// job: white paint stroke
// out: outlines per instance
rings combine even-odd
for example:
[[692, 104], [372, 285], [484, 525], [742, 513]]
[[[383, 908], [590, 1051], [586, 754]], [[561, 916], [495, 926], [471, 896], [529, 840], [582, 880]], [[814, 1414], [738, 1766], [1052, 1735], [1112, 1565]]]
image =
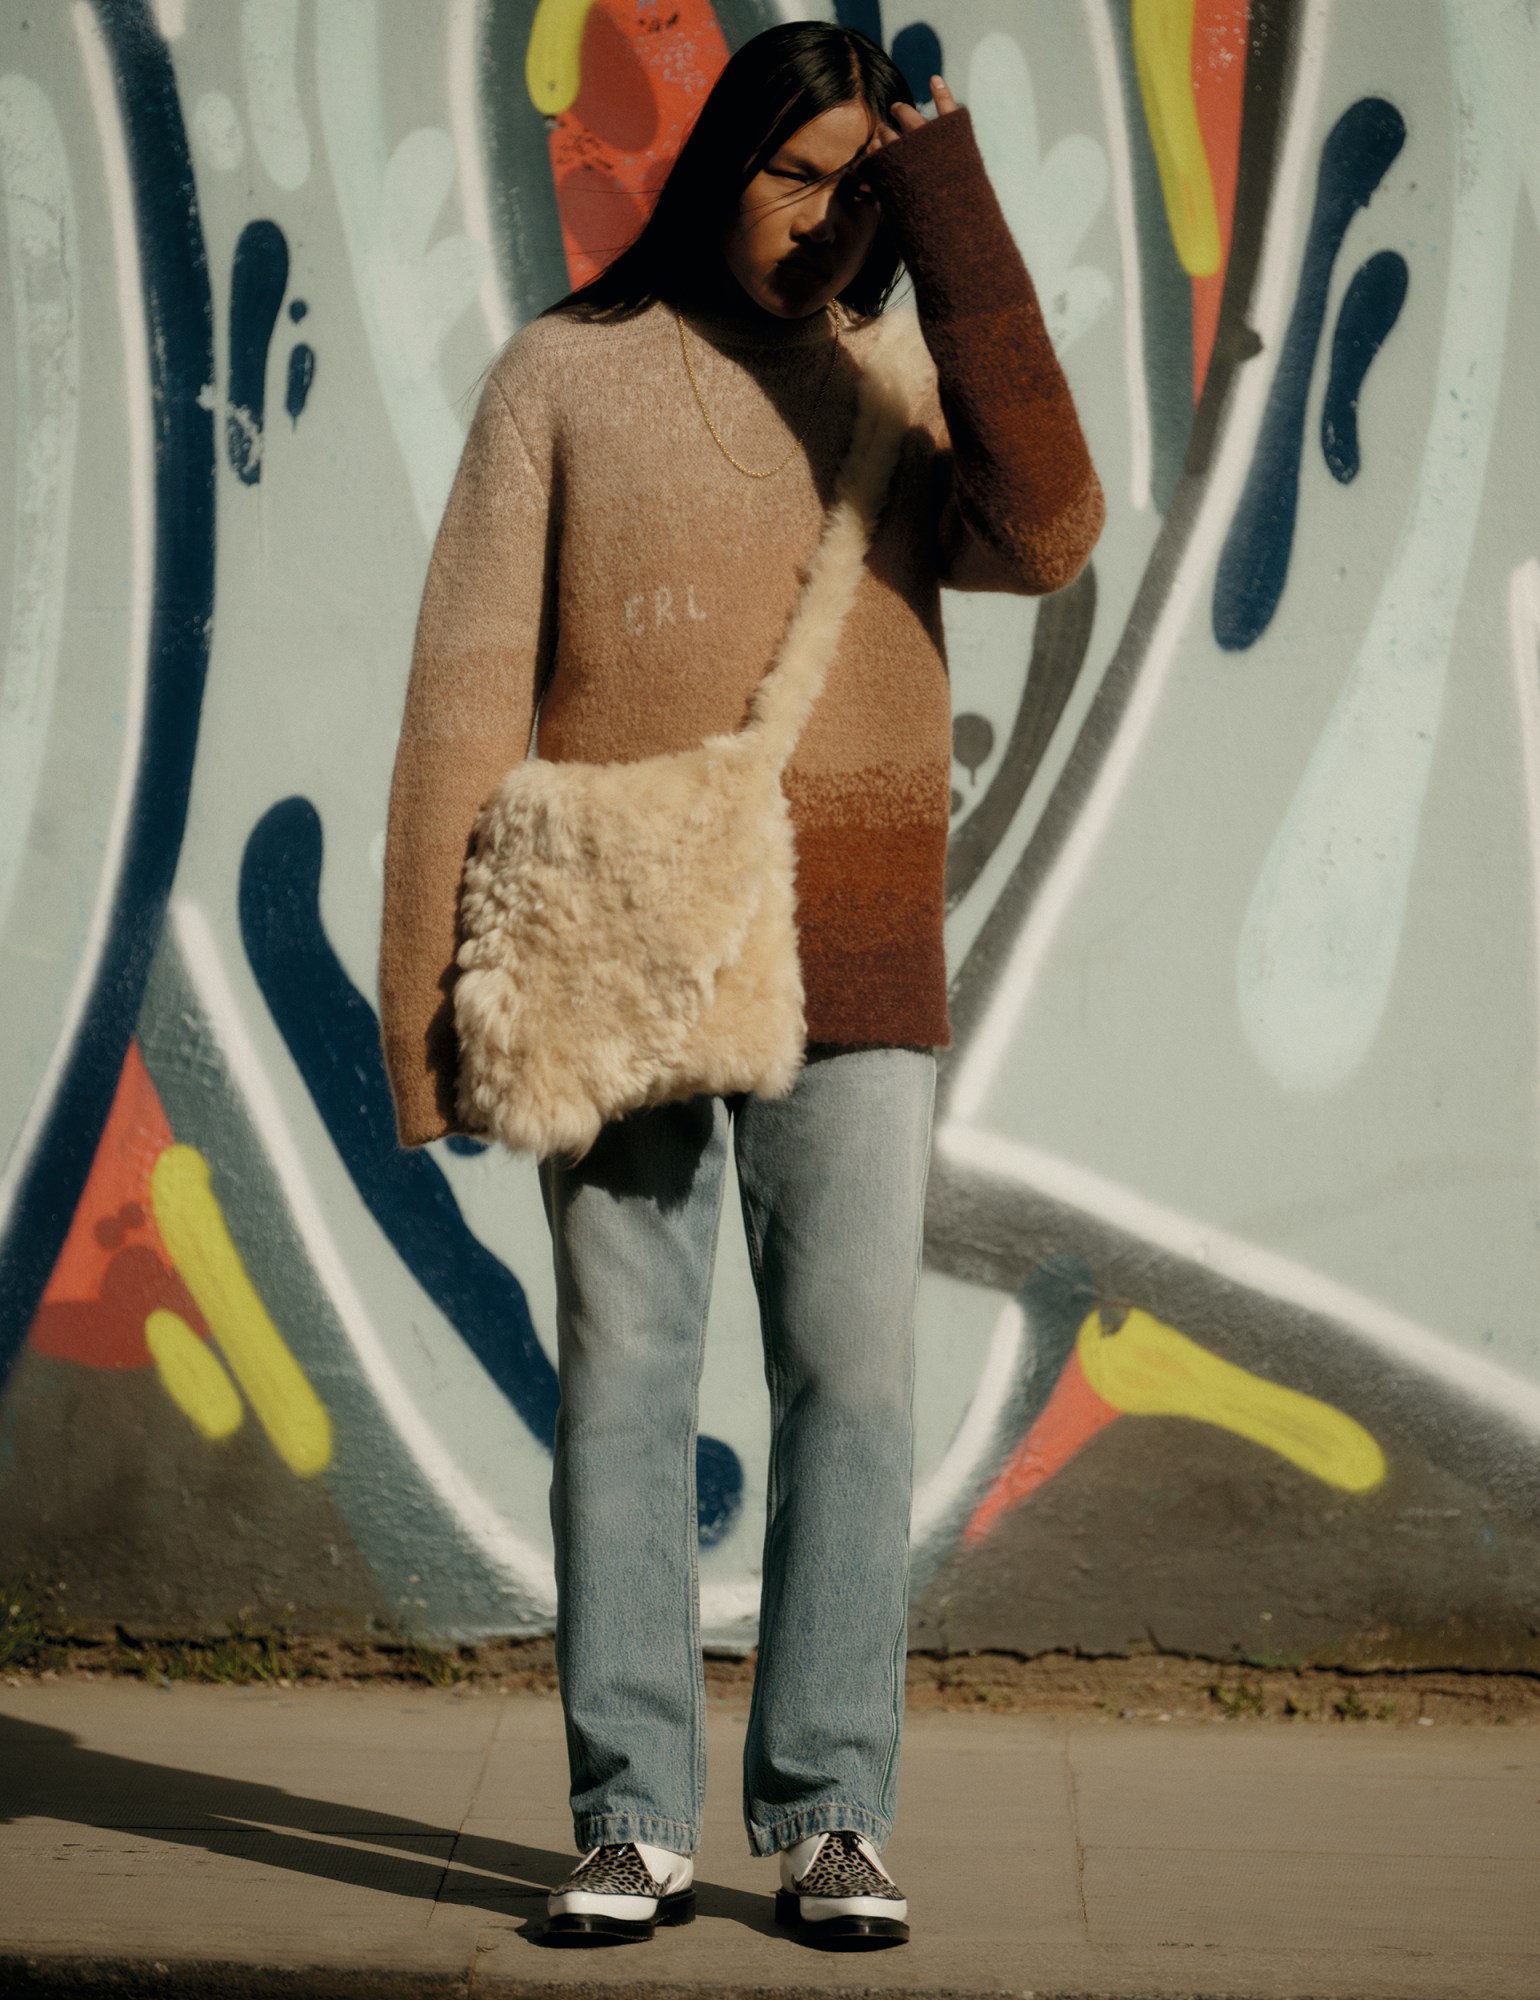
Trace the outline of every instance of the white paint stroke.
[[307, 181], [311, 168], [311, 147], [295, 81], [299, 0], [243, 0], [241, 15], [241, 55], [247, 107], [259, 156], [270, 179], [286, 190], [298, 189]]
[[405, 464], [422, 533], [431, 542], [452, 482], [463, 440], [462, 428], [439, 379], [437, 364], [443, 340], [480, 288], [485, 260], [483, 245], [460, 233], [427, 241], [455, 178], [455, 145], [442, 128], [419, 127], [388, 152], [385, 134], [377, 0], [317, 0], [317, 69], [322, 128], [360, 310], [393, 435]]
[[1411, 484], [1410, 512], [1362, 643], [1262, 865], [1239, 934], [1235, 977], [1240, 1020], [1257, 1061], [1283, 1089], [1316, 1095], [1339, 1089], [1359, 1069], [1377, 1038], [1398, 964], [1433, 757], [1443, 714], [1455, 625], [1464, 595], [1501, 389], [1520, 156], [1537, 71], [1523, 6], [1471, 9], [1455, 0], [1446, 8], [1456, 143], [1443, 330], [1421, 467]]
[[173, 901], [169, 919], [184, 965], [218, 1041], [222, 1055], [285, 1198], [294, 1229], [381, 1410], [427, 1482], [491, 1566], [525, 1597], [537, 1617], [554, 1615], [555, 1585], [552, 1560], [523, 1539], [473, 1485], [423, 1416], [420, 1405], [401, 1378], [323, 1218], [324, 1210], [243, 1018], [203, 910], [180, 896]]
[[1118, 236], [1124, 295], [1123, 333], [1130, 458], [1130, 501], [1137, 511], [1149, 507], [1152, 471], [1152, 425], [1144, 357], [1144, 308], [1128, 122], [1133, 114], [1122, 82], [1107, 0], [1084, 0], [1084, 14], [1101, 99], [1111, 180], [1112, 208]]
[[42, 773], [59, 663], [76, 453], [79, 394], [80, 263], [73, 190], [64, 140], [50, 99], [35, 81], [18, 73], [0, 77], [0, 189], [3, 193], [15, 339], [15, 520], [11, 610], [5, 657], [0, 672], [0, 929], [4, 926], [25, 854]]
[[1536, 1021], [1540, 1027], [1540, 563], [1532, 558], [1512, 571], [1507, 599], [1510, 651], [1524, 777], [1530, 861], [1532, 908], [1531, 921], [1536, 977], [1535, 991]]
[[1393, 1356], [1494, 1413], [1514, 1419], [1540, 1434], [1540, 1386], [1465, 1350], [1439, 1334], [1315, 1270], [1159, 1204], [1087, 1168], [1020, 1142], [950, 1124], [937, 1131], [936, 1147], [948, 1160], [1042, 1195], [1091, 1216], [1274, 1301], [1296, 1307], [1336, 1323], [1377, 1350]]
[[153, 0], [153, 11], [156, 25], [164, 40], [173, 41], [180, 39], [186, 30], [187, 20], [187, 0]]
[[223, 91], [209, 90], [200, 95], [193, 112], [193, 131], [203, 155], [216, 170], [227, 173], [239, 167], [244, 157], [245, 141], [238, 115], [230, 98]]
[[100, 149], [114, 260], [115, 287], [124, 365], [125, 491], [130, 543], [121, 740], [116, 786], [101, 847], [95, 895], [70, 990], [61, 1009], [57, 1040], [0, 1177], [0, 1232], [8, 1225], [22, 1171], [52, 1118], [60, 1079], [74, 1048], [104, 952], [120, 876], [142, 754], [153, 590], [153, 459], [149, 359], [131, 173], [111, 62], [93, 8], [83, 0], [72, 0], [71, 19], [79, 48]]
[[451, 0], [447, 31], [447, 80], [450, 130], [456, 156], [460, 197], [468, 235], [482, 246], [486, 258], [478, 296], [491, 339], [500, 349], [516, 329], [500, 278], [490, 195], [485, 167], [486, 147], [480, 116], [480, 56], [484, 0]]
[[1108, 163], [1102, 148], [1086, 133], [1069, 133], [1042, 156], [1033, 79], [1025, 54], [1015, 36], [995, 30], [979, 38], [969, 66], [968, 105], [978, 142], [1008, 225], [1032, 275], [1048, 329], [1060, 357], [1105, 310], [1111, 296], [1111, 282], [1100, 268], [1074, 261], [1077, 250], [1106, 202]]
[[703, 1577], [699, 1583], [700, 1624], [706, 1643], [713, 1646], [742, 1645], [746, 1651], [755, 1644], [762, 1591], [762, 1575], [756, 1570], [742, 1577], [718, 1580]]
[[[1195, 619], [1204, 618], [1212, 576], [1252, 455], [1273, 369], [1259, 363], [1241, 369], [1190, 534], [1147, 642], [1145, 657], [1114, 735], [1061, 850], [1049, 869], [1014, 944], [995, 992], [956, 1072], [945, 1107], [952, 1121], [973, 1122], [991, 1101], [1045, 959], [1101, 845], [1137, 764], [1184, 634]], [[1298, 247], [1310, 210], [1302, 195], [1308, 176], [1331, 0], [1309, 0], [1300, 18], [1293, 88], [1285, 113], [1285, 138], [1263, 232], [1253, 323], [1276, 367], [1291, 297]]]
[[941, 1461], [914, 1494], [911, 1512], [911, 1542], [918, 1548], [955, 1528], [958, 1511], [971, 1497], [979, 1467], [998, 1432], [1000, 1418], [1019, 1381], [1021, 1351], [1028, 1332], [1020, 1303], [1013, 1298], [1006, 1300], [998, 1316], [972, 1398]]

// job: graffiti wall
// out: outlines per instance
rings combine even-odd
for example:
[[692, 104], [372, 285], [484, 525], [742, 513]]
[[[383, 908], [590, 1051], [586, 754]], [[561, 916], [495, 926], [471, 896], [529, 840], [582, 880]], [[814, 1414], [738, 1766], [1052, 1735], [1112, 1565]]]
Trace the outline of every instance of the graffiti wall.
[[[483, 370], [501, 342], [625, 240], [727, 52], [774, 19], [823, 15], [880, 35], [919, 90], [942, 67], [971, 113], [1081, 407], [1110, 506], [1094, 567], [1058, 598], [947, 601], [956, 715], [949, 933], [956, 1040], [942, 1068], [919, 1334], [914, 1643], [1540, 1668], [1540, 412], [1532, 355], [1540, 308], [1540, 21], [1516, 0], [899, 0], [71, 0], [17, 0], [0, 12], [0, 604], [5, 652], [0, 697], [0, 1573], [51, 1579], [82, 1620], [201, 1630], [239, 1616], [315, 1630], [467, 1637], [548, 1629], [553, 1601], [546, 1502], [556, 1398], [547, 1238], [532, 1168], [466, 1142], [397, 1152], [377, 1043], [375, 965], [385, 804], [418, 590]], [[767, 1415], [747, 1257], [729, 1225], [718, 1268], [698, 1448], [704, 1625], [718, 1646], [753, 1643]]]

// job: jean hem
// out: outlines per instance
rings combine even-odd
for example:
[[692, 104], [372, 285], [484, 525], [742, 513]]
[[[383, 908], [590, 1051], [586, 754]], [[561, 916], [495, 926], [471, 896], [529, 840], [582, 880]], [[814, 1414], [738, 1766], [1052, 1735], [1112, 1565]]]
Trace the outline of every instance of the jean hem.
[[651, 1815], [635, 1814], [613, 1814], [587, 1817], [574, 1820], [574, 1834], [578, 1849], [585, 1853], [598, 1846], [641, 1842], [684, 1854], [693, 1854], [699, 1846], [699, 1831], [683, 1823]]
[[747, 1828], [751, 1854], [769, 1856], [816, 1834], [838, 1831], [849, 1831], [865, 1837], [880, 1851], [886, 1846], [892, 1831], [891, 1821], [860, 1807], [844, 1803], [835, 1802], [805, 1808], [764, 1825], [752, 1823]]

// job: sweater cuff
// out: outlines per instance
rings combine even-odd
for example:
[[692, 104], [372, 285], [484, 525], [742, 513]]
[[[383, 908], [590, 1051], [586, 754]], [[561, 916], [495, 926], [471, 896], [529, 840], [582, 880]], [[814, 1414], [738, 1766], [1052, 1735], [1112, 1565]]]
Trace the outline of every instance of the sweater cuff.
[[[894, 223], [922, 317], [930, 321], [972, 317], [1020, 307], [1024, 295], [1035, 300], [1029, 277], [985, 169], [968, 111], [961, 107], [882, 147], [868, 162], [867, 180]], [[968, 245], [966, 255], [958, 256], [959, 238]]]

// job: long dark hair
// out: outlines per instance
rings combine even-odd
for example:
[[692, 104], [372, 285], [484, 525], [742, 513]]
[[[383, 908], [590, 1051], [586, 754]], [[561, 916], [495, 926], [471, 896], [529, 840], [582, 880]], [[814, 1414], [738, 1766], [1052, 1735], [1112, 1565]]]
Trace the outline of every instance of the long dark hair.
[[[857, 31], [824, 23], [798, 22], [775, 26], [750, 40], [730, 58], [705, 102], [663, 185], [652, 214], [634, 241], [594, 279], [550, 308], [596, 319], [628, 319], [660, 300], [678, 309], [702, 301], [721, 280], [713, 258], [748, 184], [786, 141], [812, 119], [841, 104], [860, 100], [876, 123], [890, 123], [893, 104], [914, 102], [901, 71], [878, 45]], [[898, 279], [901, 261], [896, 239], [883, 223], [864, 264], [839, 298], [859, 318], [881, 313]]]

